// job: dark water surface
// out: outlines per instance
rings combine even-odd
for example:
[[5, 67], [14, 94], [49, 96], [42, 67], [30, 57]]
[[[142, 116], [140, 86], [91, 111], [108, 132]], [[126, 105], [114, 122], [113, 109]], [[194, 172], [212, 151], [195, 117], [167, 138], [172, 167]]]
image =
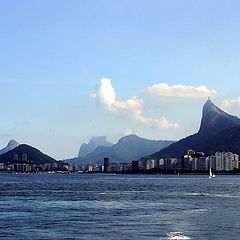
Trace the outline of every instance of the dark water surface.
[[0, 239], [63, 239], [116, 240], [121, 239], [154, 240], [168, 239], [173, 240], [197, 239], [240, 240], [240, 176], [218, 176], [214, 179], [210, 179], [206, 176], [146, 175], [74, 175], [0, 174]]

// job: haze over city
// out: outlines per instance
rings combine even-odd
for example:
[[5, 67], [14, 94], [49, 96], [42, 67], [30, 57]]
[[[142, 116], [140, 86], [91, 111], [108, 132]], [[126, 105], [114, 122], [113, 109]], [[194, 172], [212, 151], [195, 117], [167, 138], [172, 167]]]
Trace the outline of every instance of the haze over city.
[[71, 5], [65, 1], [24, 1], [1, 1], [0, 14], [0, 25], [1, 29], [0, 48], [1, 117], [0, 144], [3, 148], [12, 137], [21, 143], [27, 143], [37, 147], [57, 159], [61, 159], [76, 156], [81, 144], [94, 136], [103, 135], [113, 142], [125, 135], [133, 133], [146, 138], [176, 140], [198, 131], [202, 105], [209, 97], [219, 106], [229, 113], [239, 116], [240, 100], [238, 85], [240, 73], [239, 62], [239, 47], [240, 35], [238, 31], [240, 1], [71, 1]]

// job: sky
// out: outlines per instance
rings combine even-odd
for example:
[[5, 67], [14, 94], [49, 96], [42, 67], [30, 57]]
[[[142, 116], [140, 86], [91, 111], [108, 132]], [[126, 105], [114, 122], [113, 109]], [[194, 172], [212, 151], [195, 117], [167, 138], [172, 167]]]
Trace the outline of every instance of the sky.
[[0, 0], [0, 99], [1, 107], [0, 130], [0, 147], [4, 147], [11, 138], [21, 143], [29, 144], [57, 159], [64, 159], [77, 156], [80, 145], [84, 142], [88, 142], [91, 137], [103, 135], [114, 143], [121, 137], [132, 133], [144, 138], [177, 140], [197, 131], [200, 123], [202, 106], [209, 97], [217, 105], [229, 113], [240, 117], [240, 53], [240, 13], [240, 0], [164, 0], [123, 0], [119, 1], [111, 0], [43, 0], [39, 1], [23, 0]]

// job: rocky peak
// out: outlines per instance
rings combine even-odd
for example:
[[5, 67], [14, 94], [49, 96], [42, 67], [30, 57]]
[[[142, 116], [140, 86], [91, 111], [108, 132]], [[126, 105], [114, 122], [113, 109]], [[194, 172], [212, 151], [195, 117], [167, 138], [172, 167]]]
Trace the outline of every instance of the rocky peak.
[[130, 134], [132, 135], [128, 135], [123, 137], [119, 139], [118, 143], [126, 143], [130, 141], [134, 141], [135, 139], [135, 141], [139, 139], [141, 139], [141, 138], [134, 134]]
[[80, 148], [78, 157], [82, 157], [86, 156], [94, 151], [97, 147], [101, 146], [105, 146], [108, 147], [113, 145], [112, 143], [107, 141], [107, 137], [105, 136], [95, 136], [91, 138], [88, 144], [84, 143], [82, 144]]
[[227, 128], [233, 127], [236, 126], [240, 126], [240, 119], [225, 112], [213, 104], [211, 100], [209, 98], [205, 104], [204, 104], [202, 112], [202, 116], [200, 128], [198, 133], [203, 134], [208, 134], [206, 135], [214, 134]]
[[19, 144], [17, 141], [16, 141], [12, 139], [12, 140], [9, 141], [7, 145], [7, 146], [0, 150], [0, 155], [12, 150], [20, 145]]
[[19, 146], [19, 143], [13, 139], [12, 139], [8, 142], [7, 147], [15, 147]]

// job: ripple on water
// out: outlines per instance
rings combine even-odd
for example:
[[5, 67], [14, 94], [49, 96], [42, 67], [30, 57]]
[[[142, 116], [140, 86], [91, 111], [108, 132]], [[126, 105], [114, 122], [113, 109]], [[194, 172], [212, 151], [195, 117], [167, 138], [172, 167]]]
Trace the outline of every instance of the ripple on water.
[[187, 240], [191, 239], [191, 238], [187, 236], [180, 232], [171, 232], [166, 235], [168, 235], [167, 239], [170, 240]]
[[240, 178], [234, 177], [219, 176], [213, 181], [209, 181], [205, 177], [191, 176], [142, 176], [120, 175], [113, 176], [103, 175], [73, 175], [69, 176], [51, 175], [0, 175], [0, 239], [58, 239], [125, 240], [174, 240], [197, 239], [239, 240], [239, 218]]

